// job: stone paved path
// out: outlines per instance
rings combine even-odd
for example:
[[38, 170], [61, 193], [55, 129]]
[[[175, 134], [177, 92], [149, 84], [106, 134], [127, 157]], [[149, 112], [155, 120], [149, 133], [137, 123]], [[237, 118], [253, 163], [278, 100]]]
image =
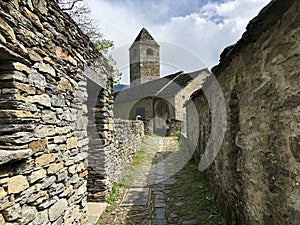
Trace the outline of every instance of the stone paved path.
[[[226, 224], [218, 212], [218, 208], [211, 193], [207, 189], [204, 184], [203, 178], [195, 165], [189, 163], [172, 177], [165, 179], [166, 164], [162, 159], [166, 158], [171, 152], [178, 151], [178, 140], [174, 137], [147, 137], [142, 147], [142, 151], [137, 153], [138, 159], [133, 162], [133, 166], [128, 169], [124, 174], [123, 180], [123, 186], [119, 188], [116, 199], [107, 209], [98, 222], [98, 224], [125, 225], [173, 225], [177, 224], [188, 225], [218, 225], [222, 225]], [[129, 202], [133, 202], [136, 197], [138, 203], [147, 202], [147, 205], [139, 204], [125, 204]], [[142, 193], [137, 190], [144, 190], [149, 187], [149, 194]], [[150, 165], [158, 165], [154, 169]], [[129, 189], [134, 191], [127, 194]]]

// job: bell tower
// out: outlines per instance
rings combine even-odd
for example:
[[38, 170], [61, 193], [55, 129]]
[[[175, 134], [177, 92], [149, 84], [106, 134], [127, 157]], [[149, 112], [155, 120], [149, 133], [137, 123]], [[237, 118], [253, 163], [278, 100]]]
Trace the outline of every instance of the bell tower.
[[130, 86], [132, 87], [156, 79], [160, 78], [160, 64], [159, 45], [145, 28], [143, 28], [138, 35], [133, 43], [129, 49], [130, 57]]

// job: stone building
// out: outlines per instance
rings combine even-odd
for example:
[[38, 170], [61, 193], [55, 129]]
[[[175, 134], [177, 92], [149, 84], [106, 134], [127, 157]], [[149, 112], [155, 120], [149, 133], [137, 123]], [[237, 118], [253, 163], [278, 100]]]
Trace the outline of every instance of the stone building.
[[152, 80], [160, 78], [160, 65], [159, 46], [157, 42], [153, 38], [147, 30], [143, 28], [138, 35], [129, 49], [130, 53], [130, 86], [132, 87]]
[[[213, 70], [215, 76], [222, 89], [227, 113], [226, 127], [221, 127], [218, 131], [225, 129], [224, 141], [214, 161], [204, 173], [219, 197], [224, 215], [226, 216], [229, 224], [236, 225], [270, 224], [279, 225], [299, 225], [300, 217], [300, 124], [300, 76], [299, 57], [300, 43], [299, 14], [300, 4], [299, 0], [289, 1], [274, 0], [255, 18], [247, 25], [247, 30], [236, 44], [225, 49], [221, 56], [220, 62]], [[214, 88], [211, 84], [211, 77], [205, 81], [203, 89], [194, 93], [191, 101], [186, 104], [187, 108], [188, 142], [198, 139], [194, 159], [197, 163], [207, 155], [212, 155], [206, 150], [209, 143], [213, 146], [215, 141], [211, 135], [214, 127], [218, 126], [218, 119], [213, 116], [212, 108], [208, 105], [220, 104], [220, 96], [213, 99], [206, 98], [204, 91]], [[199, 115], [192, 112], [193, 104], [197, 108]], [[199, 133], [195, 134], [195, 125], [199, 125]]]
[[[137, 117], [144, 121], [151, 121], [152, 125], [157, 129], [166, 128], [173, 125], [168, 123], [172, 121], [182, 121], [184, 114], [183, 104], [190, 96], [193, 92], [200, 88], [203, 81], [210, 72], [206, 69], [201, 70], [189, 73], [180, 72], [160, 78], [160, 69], [159, 46], [157, 43], [145, 28], [143, 28], [138, 35], [134, 42], [129, 49], [130, 53], [130, 88], [122, 91], [114, 93], [115, 97], [114, 112], [115, 117], [126, 119], [135, 120]], [[180, 122], [179, 125], [180, 130]]]

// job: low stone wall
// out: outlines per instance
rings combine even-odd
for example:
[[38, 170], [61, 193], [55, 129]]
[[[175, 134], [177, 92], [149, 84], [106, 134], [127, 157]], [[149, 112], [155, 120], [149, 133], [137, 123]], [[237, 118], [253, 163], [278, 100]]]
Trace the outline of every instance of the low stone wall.
[[172, 119], [169, 123], [168, 126], [167, 132], [167, 136], [174, 136], [180, 134], [182, 131], [182, 121]]
[[[169, 136], [174, 136], [178, 134], [182, 131], [182, 121], [177, 120], [173, 119], [170, 119], [169, 121], [165, 123], [165, 126], [160, 129], [156, 128], [155, 132], [154, 132], [156, 135]], [[148, 119], [143, 121], [144, 125], [144, 130], [146, 135], [151, 135], [153, 134], [153, 121], [152, 119]]]
[[[227, 124], [223, 144], [215, 160], [205, 173], [212, 186], [218, 194], [222, 205], [222, 209], [228, 220], [229, 224], [239, 225], [266, 224], [282, 225], [286, 224], [293, 225], [299, 224], [300, 218], [300, 155], [299, 134], [300, 110], [299, 106], [300, 100], [300, 80], [299, 53], [300, 45], [299, 14], [300, 2], [296, 0], [292, 1], [275, 0], [266, 8], [248, 26], [246, 32], [237, 44], [226, 49], [222, 54], [220, 63], [213, 71], [223, 91], [227, 113]], [[199, 161], [203, 154], [210, 137], [210, 129], [217, 124], [211, 124], [210, 111], [206, 98], [201, 90], [193, 95], [193, 102], [196, 106], [199, 114], [198, 119], [190, 113], [192, 104], [187, 105], [188, 134], [194, 139], [192, 126], [199, 119], [200, 135], [194, 159]], [[208, 79], [203, 88], [210, 88]], [[218, 97], [215, 101], [221, 100]]]
[[112, 162], [111, 176], [113, 181], [117, 177], [118, 177], [125, 167], [127, 165], [130, 163], [136, 151], [142, 143], [142, 139], [144, 136], [144, 125], [142, 121], [134, 120], [128, 120], [114, 119], [114, 125], [115, 145], [117, 149], [114, 153], [114, 159]]
[[[101, 118], [96, 118], [98, 130], [96, 137], [99, 135], [105, 135], [106, 137], [105, 142], [99, 144], [99, 140], [96, 138], [90, 143], [89, 158], [89, 178], [88, 182], [89, 200], [92, 201], [104, 201], [110, 192], [113, 182], [117, 181], [124, 168], [129, 164], [142, 141], [144, 134], [144, 125], [142, 121], [136, 121], [115, 119], [107, 126], [101, 126]], [[102, 158], [105, 160], [98, 160]]]
[[[0, 224], [83, 224], [86, 217], [87, 187], [87, 168], [88, 144], [89, 140], [87, 132], [88, 117], [87, 97], [87, 78], [86, 69], [98, 68], [97, 77], [106, 82], [107, 78], [111, 76], [111, 67], [95, 48], [93, 44], [80, 30], [69, 16], [61, 12], [56, 2], [51, 0], [27, 1], [16, 0], [14, 1], [0, 1], [0, 132]], [[100, 114], [106, 113], [104, 108]], [[94, 61], [99, 64], [93, 66]]]

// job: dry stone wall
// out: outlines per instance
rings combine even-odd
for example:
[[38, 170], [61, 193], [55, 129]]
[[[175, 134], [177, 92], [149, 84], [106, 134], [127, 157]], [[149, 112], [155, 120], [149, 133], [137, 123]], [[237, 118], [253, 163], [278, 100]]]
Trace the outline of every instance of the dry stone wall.
[[[144, 125], [142, 121], [134, 121], [117, 119], [111, 120], [109, 119], [110, 123], [104, 127], [101, 121], [108, 119], [101, 118], [97, 118], [96, 126], [99, 134], [96, 133], [94, 141], [90, 141], [89, 160], [89, 176], [88, 183], [89, 201], [104, 201], [107, 197], [112, 186], [113, 182], [117, 182], [123, 170], [130, 162], [141, 143], [144, 136]], [[99, 135], [106, 135], [106, 139], [99, 140]], [[103, 159], [105, 160], [98, 160]]]
[[137, 120], [128, 120], [114, 119], [114, 134], [115, 140], [114, 142], [117, 149], [114, 153], [116, 160], [112, 161], [113, 165], [110, 172], [111, 176], [115, 177], [119, 177], [120, 173], [124, 170], [125, 166], [130, 163], [136, 151], [140, 146], [142, 142], [144, 135], [144, 122]]
[[[93, 45], [67, 14], [62, 13], [55, 1], [47, 0], [15, 0], [13, 1], [0, 1], [0, 169], [0, 224], [82, 224], [86, 218], [87, 186], [88, 144], [89, 140], [87, 130], [88, 120], [87, 91], [88, 71], [94, 71], [105, 85], [111, 79], [111, 67], [103, 57], [95, 50]], [[104, 109], [98, 114], [103, 114], [109, 110]]]
[[[300, 2], [296, 0], [283, 1], [279, 0], [274, 0], [248, 25], [247, 30], [240, 41], [235, 45], [228, 48], [222, 53], [220, 64], [212, 70], [222, 88], [225, 99], [227, 112], [227, 125], [224, 141], [219, 153], [213, 163], [205, 172], [212, 186], [217, 192], [224, 211], [230, 224], [243, 225], [257, 224], [296, 225], [300, 222], [300, 159], [299, 155], [300, 147], [300, 124], [300, 69], [299, 65], [300, 43]], [[200, 135], [194, 159], [199, 161], [208, 142], [211, 127], [209, 106], [203, 92], [199, 91], [193, 95], [193, 102], [197, 107], [199, 115]], [[192, 125], [197, 118], [189, 113], [191, 104], [187, 105], [188, 113], [188, 125]], [[193, 134], [193, 130], [189, 130], [189, 134]]]

